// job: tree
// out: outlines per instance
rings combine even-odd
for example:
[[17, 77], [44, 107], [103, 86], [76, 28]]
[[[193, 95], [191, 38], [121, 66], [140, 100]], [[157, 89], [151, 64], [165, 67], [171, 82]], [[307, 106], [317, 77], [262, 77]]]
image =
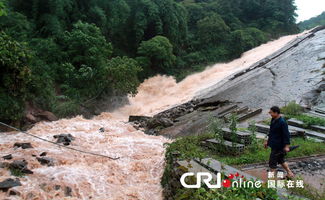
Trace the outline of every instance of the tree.
[[243, 52], [244, 52], [263, 43], [267, 40], [264, 32], [255, 28], [248, 28], [241, 30], [237, 30], [233, 32], [232, 33], [232, 45], [233, 53], [238, 56]]
[[208, 16], [203, 19], [198, 21], [197, 23], [198, 29], [198, 36], [202, 42], [203, 44], [216, 46], [221, 43], [224, 38], [226, 38], [230, 30], [221, 17], [217, 14], [213, 14], [213, 15]]
[[29, 61], [31, 56], [29, 52], [24, 45], [16, 41], [15, 41], [6, 34], [4, 32], [0, 32], [0, 69], [1, 73], [0, 86], [0, 120], [18, 120], [22, 115], [24, 108], [24, 103], [28, 96], [28, 84], [31, 80], [31, 72], [29, 66]]
[[136, 60], [123, 56], [125, 57], [116, 57], [109, 60], [106, 67], [107, 73], [105, 80], [110, 81], [106, 84], [108, 85], [110, 84], [114, 91], [115, 91], [121, 94], [134, 94], [137, 92], [136, 90], [139, 84], [138, 75], [138, 74], [142, 69], [139, 65]]
[[99, 82], [102, 80], [104, 69], [108, 60], [112, 54], [112, 45], [106, 41], [105, 37], [101, 34], [100, 29], [93, 24], [84, 23], [80, 21], [73, 25], [73, 28], [71, 32], [66, 32], [59, 38], [58, 42], [62, 52], [63, 52], [61, 64], [58, 69], [58, 73], [63, 79], [59, 80], [64, 83], [64, 88], [70, 96], [74, 96], [75, 98], [90, 97], [98, 94], [104, 86]]
[[162, 36], [157, 36], [147, 41], [143, 41], [138, 49], [138, 55], [141, 57], [137, 59], [143, 60], [142, 61], [142, 63], [146, 62], [154, 71], [157, 71], [161, 73], [170, 73], [173, 69], [176, 59], [175, 55], [173, 53], [173, 47], [172, 45], [166, 37]]

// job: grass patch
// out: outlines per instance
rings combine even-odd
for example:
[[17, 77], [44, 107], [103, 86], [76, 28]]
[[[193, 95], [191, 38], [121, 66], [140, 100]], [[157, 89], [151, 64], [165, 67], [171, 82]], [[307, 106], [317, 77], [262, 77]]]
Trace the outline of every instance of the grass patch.
[[[216, 154], [215, 153], [210, 151], [210, 156], [226, 164], [231, 165], [238, 165], [256, 163], [263, 162], [267, 162], [269, 158], [270, 152], [270, 148], [266, 149], [264, 149], [262, 140], [259, 140], [258, 146], [258, 150], [254, 152], [247, 150], [241, 155], [235, 157], [235, 156], [224, 155]], [[287, 154], [287, 158], [290, 158], [307, 156], [315, 154], [325, 154], [325, 145], [322, 143], [317, 142], [311, 139], [296, 138], [292, 138], [291, 141], [291, 145], [299, 145], [301, 146], [297, 149]]]
[[305, 114], [301, 114], [299, 115], [295, 115], [291, 116], [291, 115], [285, 117], [292, 118], [294, 118], [303, 122], [304, 122], [304, 127], [307, 128], [311, 127], [311, 125], [316, 125], [325, 126], [325, 119], [318, 117], [309, 116]]
[[18, 177], [22, 177], [26, 174], [24, 173], [19, 169], [9, 168], [11, 175]]

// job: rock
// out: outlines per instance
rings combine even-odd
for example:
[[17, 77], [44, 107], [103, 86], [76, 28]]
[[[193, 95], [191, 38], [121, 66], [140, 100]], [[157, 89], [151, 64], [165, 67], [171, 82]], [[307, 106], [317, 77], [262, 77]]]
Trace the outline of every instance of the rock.
[[54, 188], [56, 190], [58, 190], [62, 187], [59, 185], [55, 185]]
[[37, 116], [43, 119], [50, 121], [55, 121], [59, 119], [51, 112], [47, 111], [43, 111], [39, 113], [38, 112]]
[[8, 168], [9, 167], [9, 163], [7, 162], [0, 162], [0, 168]]
[[34, 117], [36, 116], [34, 116], [30, 113], [29, 113], [25, 116], [27, 120], [28, 121], [32, 123], [35, 123], [39, 121]]
[[39, 155], [42, 156], [46, 156], [47, 154], [47, 152], [43, 152]]
[[150, 129], [152, 129], [160, 126], [165, 128], [168, 127], [172, 126], [173, 125], [173, 121], [168, 118], [160, 117], [162, 118], [155, 117], [151, 119], [150, 119], [147, 124], [147, 127]]
[[17, 148], [21, 147], [22, 149], [33, 148], [31, 144], [32, 143], [16, 143], [15, 142], [14, 147], [19, 147]]
[[0, 183], [0, 190], [6, 191], [11, 188], [13, 187], [20, 186], [21, 186], [20, 180], [18, 178], [16, 179], [9, 178], [1, 182]]
[[66, 186], [64, 190], [65, 196], [72, 196], [72, 189], [70, 187]]
[[153, 129], [148, 129], [150, 130], [146, 130], [145, 133], [148, 135], [157, 135], [157, 132]]
[[57, 139], [57, 143], [63, 143], [65, 145], [70, 145], [70, 144], [75, 138], [70, 134], [61, 134], [59, 135], [54, 135], [53, 137]]
[[101, 132], [105, 132], [105, 129], [103, 127], [98, 130]]
[[9, 168], [12, 169], [20, 170], [22, 173], [29, 174], [33, 174], [33, 172], [27, 168], [28, 162], [25, 160], [17, 160], [13, 161], [13, 162], [9, 164]]
[[16, 190], [12, 189], [10, 189], [9, 192], [9, 196], [20, 196], [20, 192]]
[[2, 157], [3, 159], [7, 160], [11, 160], [13, 158], [11, 154], [7, 155], [6, 155]]
[[54, 160], [52, 158], [46, 157], [38, 157], [36, 158], [42, 165], [53, 166], [54, 166]]
[[151, 117], [145, 116], [134, 116], [130, 115], [129, 118], [129, 122], [142, 121], [147, 121], [151, 119]]

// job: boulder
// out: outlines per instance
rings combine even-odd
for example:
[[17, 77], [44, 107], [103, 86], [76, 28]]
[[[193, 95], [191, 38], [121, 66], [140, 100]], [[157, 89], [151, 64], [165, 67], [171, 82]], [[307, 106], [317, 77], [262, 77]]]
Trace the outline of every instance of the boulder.
[[47, 152], [43, 152], [39, 155], [42, 156], [46, 156], [47, 154]]
[[20, 196], [20, 192], [16, 190], [12, 189], [10, 189], [8, 193], [10, 197], [11, 196]]
[[51, 121], [55, 121], [59, 119], [51, 112], [47, 111], [43, 111], [39, 113], [38, 112], [37, 116], [45, 120]]
[[36, 157], [36, 158], [39, 162], [41, 165], [54, 166], [54, 159], [47, 157]]
[[0, 190], [6, 191], [11, 188], [13, 187], [20, 186], [21, 186], [20, 180], [18, 178], [16, 179], [9, 178], [1, 182], [0, 183]]
[[150, 130], [151, 129], [158, 127], [163, 127], [165, 128], [173, 125], [173, 121], [168, 118], [160, 117], [162, 118], [157, 117], [153, 117], [155, 118], [150, 119], [147, 124], [147, 126]]
[[129, 122], [140, 121], [147, 121], [151, 119], [151, 117], [145, 116], [140, 116], [130, 115], [129, 118]]
[[9, 167], [9, 163], [7, 162], [0, 162], [0, 168], [8, 168]]
[[18, 143], [18, 142], [14, 144], [14, 147], [19, 147], [17, 148], [21, 147], [22, 149], [33, 148], [31, 144], [32, 143]]
[[33, 123], [39, 122], [38, 121], [35, 116], [30, 113], [29, 113], [25, 116], [27, 120], [28, 121], [30, 122]]
[[9, 154], [2, 157], [2, 158], [6, 160], [11, 160], [13, 158], [11, 154]]
[[21, 171], [22, 173], [29, 174], [33, 174], [33, 172], [27, 168], [28, 162], [25, 160], [17, 160], [13, 161], [13, 162], [9, 164], [9, 168], [12, 169]]
[[70, 144], [75, 138], [70, 134], [61, 134], [59, 135], [54, 135], [53, 137], [57, 139], [57, 143], [63, 143], [65, 145], [70, 145]]

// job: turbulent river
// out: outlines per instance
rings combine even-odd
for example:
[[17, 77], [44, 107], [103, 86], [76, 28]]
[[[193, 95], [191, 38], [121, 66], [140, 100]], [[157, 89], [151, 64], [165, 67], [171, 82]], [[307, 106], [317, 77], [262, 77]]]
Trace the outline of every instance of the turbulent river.
[[[150, 136], [133, 128], [127, 121], [129, 115], [153, 115], [170, 107], [187, 101], [194, 97], [196, 93], [215, 84], [230, 75], [245, 68], [271, 54], [299, 35], [290, 35], [262, 45], [243, 54], [242, 57], [231, 62], [218, 64], [208, 67], [202, 72], [191, 75], [177, 84], [173, 77], [159, 75], [146, 80], [139, 86], [137, 96], [128, 98], [131, 103], [111, 113], [104, 112], [100, 115], [88, 120], [80, 116], [69, 119], [63, 119], [53, 122], [40, 122], [27, 132], [49, 140], [54, 141], [53, 135], [60, 134], [71, 134], [76, 138], [69, 146], [76, 148], [113, 157], [119, 157], [119, 160], [111, 160], [107, 158], [83, 154], [63, 148], [36, 139], [17, 132], [0, 133], [0, 148], [1, 156], [12, 154], [13, 160], [24, 159], [28, 162], [28, 167], [35, 173], [20, 178], [22, 185], [14, 188], [21, 196], [11, 196], [10, 199], [27, 199], [40, 200], [51, 199], [74, 199], [118, 200], [122, 199], [157, 200], [163, 199], [160, 181], [164, 168], [164, 143], [171, 141], [161, 136]], [[42, 166], [33, 155], [38, 155], [43, 152], [47, 152], [47, 156], [54, 159], [54, 166]], [[34, 148], [29, 149], [13, 148], [14, 142], [31, 142]], [[0, 167], [0, 181], [10, 177], [10, 172], [6, 169]], [[0, 191], [0, 199], [6, 199], [8, 194]], [[104, 127], [104, 133], [98, 130]]]

